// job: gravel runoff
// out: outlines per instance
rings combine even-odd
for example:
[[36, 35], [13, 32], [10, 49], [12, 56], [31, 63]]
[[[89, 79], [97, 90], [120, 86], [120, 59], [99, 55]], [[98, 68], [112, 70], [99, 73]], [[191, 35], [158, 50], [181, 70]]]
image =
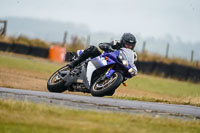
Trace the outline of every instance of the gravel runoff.
[[122, 112], [138, 114], [146, 114], [155, 117], [165, 116], [170, 117], [185, 119], [200, 119], [200, 107], [197, 107], [188, 105], [166, 104], [164, 103], [148, 102], [129, 100], [115, 99], [111, 98], [99, 97], [88, 96], [76, 95], [68, 94], [56, 93], [44, 92], [40, 91], [22, 90], [18, 89], [2, 88], [0, 86], [0, 99], [11, 99], [23, 101], [29, 101], [39, 103], [44, 103], [62, 106], [65, 107], [75, 109], [89, 110], [102, 111], [107, 111]]

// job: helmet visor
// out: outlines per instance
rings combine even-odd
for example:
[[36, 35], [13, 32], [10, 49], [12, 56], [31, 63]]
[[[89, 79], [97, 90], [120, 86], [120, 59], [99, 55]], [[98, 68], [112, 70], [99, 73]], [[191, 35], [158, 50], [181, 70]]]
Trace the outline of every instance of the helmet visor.
[[125, 42], [124, 47], [127, 48], [132, 49], [133, 50], [135, 46], [136, 43], [129, 43]]

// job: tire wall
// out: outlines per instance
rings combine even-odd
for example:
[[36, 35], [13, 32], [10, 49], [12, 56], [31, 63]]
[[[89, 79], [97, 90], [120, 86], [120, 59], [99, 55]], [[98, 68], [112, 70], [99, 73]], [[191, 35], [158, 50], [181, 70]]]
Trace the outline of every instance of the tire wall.
[[44, 48], [32, 46], [28, 46], [20, 44], [15, 44], [17, 43], [11, 44], [3, 42], [0, 42], [0, 51], [11, 52], [21, 54], [30, 55], [39, 57], [48, 58], [49, 53], [49, 49], [48, 48]]
[[179, 80], [183, 80], [183, 81], [187, 80], [195, 82], [200, 82], [200, 69], [195, 68], [181, 65], [175, 64], [174, 63], [170, 64], [165, 64], [161, 62], [147, 62], [137, 61], [136, 64], [137, 67], [140, 72], [147, 74], [151, 74], [153, 73], [157, 75], [161, 75], [167, 78], [175, 78]]

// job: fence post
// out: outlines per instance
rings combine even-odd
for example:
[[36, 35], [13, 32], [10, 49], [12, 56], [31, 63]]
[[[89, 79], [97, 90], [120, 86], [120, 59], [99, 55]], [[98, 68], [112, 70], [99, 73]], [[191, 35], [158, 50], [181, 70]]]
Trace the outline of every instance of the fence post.
[[63, 47], [66, 43], [67, 36], [67, 32], [64, 32], [63, 45]]
[[144, 55], [146, 45], [146, 41], [144, 41], [143, 44], [142, 52]]
[[6, 37], [7, 27], [7, 21], [5, 21], [4, 24], [5, 24], [4, 27], [4, 34]]
[[3, 26], [2, 33], [1, 31], [0, 35], [5, 36], [6, 36], [7, 26], [7, 21], [4, 21], [0, 20], [0, 24], [1, 23], [5, 24]]
[[191, 62], [193, 62], [194, 51], [192, 49], [191, 54]]
[[166, 56], [164, 57], [168, 58], [169, 48], [169, 43], [167, 43], [166, 54]]
[[90, 35], [87, 36], [86, 47], [90, 45]]

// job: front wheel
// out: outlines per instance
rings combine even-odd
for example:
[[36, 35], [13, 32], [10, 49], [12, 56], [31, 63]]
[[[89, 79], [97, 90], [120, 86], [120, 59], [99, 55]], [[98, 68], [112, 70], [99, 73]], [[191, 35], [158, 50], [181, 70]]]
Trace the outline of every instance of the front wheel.
[[68, 89], [64, 86], [64, 82], [65, 83], [61, 77], [60, 79], [59, 72], [70, 70], [69, 69], [69, 67], [67, 66], [65, 66], [61, 68], [56, 71], [56, 72], [52, 74], [47, 83], [47, 89], [51, 92], [55, 92], [60, 93], [65, 91], [66, 90]]
[[110, 78], [103, 80], [101, 80], [103, 75], [98, 78], [93, 84], [90, 90], [90, 91], [93, 96], [97, 96], [101, 97], [107, 95], [111, 92], [115, 93], [114, 92], [115, 90], [123, 81], [123, 75], [119, 72], [115, 72]]

